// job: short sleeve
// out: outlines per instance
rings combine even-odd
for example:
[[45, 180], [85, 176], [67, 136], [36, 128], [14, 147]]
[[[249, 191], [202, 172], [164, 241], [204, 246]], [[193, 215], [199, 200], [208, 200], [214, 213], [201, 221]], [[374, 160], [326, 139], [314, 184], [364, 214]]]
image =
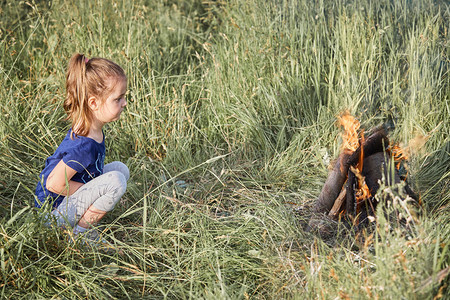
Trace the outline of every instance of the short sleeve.
[[93, 161], [94, 150], [91, 143], [87, 143], [83, 140], [75, 138], [74, 140], [70, 140], [64, 150], [63, 156], [62, 158], [65, 164], [79, 173], [81, 173], [87, 169], [91, 165]]

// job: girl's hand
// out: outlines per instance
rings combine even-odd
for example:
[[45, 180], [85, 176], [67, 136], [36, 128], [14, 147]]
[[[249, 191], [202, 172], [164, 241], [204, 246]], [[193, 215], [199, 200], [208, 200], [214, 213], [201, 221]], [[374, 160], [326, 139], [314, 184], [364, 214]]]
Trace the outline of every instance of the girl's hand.
[[63, 160], [62, 159], [55, 167], [47, 178], [46, 187], [51, 192], [65, 196], [70, 196], [84, 184], [70, 179], [78, 172], [73, 169], [65, 164]]

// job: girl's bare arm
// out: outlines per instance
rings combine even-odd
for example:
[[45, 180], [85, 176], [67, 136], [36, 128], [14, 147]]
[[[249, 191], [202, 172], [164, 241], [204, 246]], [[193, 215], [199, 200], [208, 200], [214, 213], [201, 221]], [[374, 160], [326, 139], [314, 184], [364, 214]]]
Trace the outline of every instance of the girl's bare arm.
[[48, 177], [46, 184], [46, 188], [51, 192], [65, 196], [71, 195], [83, 185], [83, 183], [77, 182], [70, 179], [78, 172], [73, 169], [65, 164], [63, 160], [59, 160], [61, 161], [57, 164]]

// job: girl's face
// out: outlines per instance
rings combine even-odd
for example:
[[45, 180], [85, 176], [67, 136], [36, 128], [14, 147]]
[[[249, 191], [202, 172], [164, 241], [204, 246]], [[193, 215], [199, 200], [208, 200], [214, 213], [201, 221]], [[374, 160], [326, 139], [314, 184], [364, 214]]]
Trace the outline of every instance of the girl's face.
[[120, 115], [127, 104], [125, 96], [127, 88], [127, 83], [126, 78], [110, 78], [108, 84], [109, 86], [113, 86], [111, 92], [100, 106], [96, 114], [97, 119], [103, 123], [108, 123], [119, 119]]

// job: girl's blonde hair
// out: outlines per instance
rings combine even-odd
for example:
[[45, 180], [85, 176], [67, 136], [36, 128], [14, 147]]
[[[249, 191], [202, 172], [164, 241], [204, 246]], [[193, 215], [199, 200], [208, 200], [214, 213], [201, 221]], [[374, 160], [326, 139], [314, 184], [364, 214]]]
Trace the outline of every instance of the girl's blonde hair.
[[72, 121], [71, 128], [76, 135], [86, 136], [89, 132], [92, 121], [92, 112], [89, 107], [88, 102], [89, 97], [93, 96], [104, 101], [115, 84], [108, 85], [108, 80], [112, 78], [126, 78], [124, 70], [117, 64], [105, 58], [93, 58], [89, 59], [82, 54], [77, 53], [72, 56], [69, 62], [66, 77], [66, 98], [63, 106], [68, 116], [66, 117]]

